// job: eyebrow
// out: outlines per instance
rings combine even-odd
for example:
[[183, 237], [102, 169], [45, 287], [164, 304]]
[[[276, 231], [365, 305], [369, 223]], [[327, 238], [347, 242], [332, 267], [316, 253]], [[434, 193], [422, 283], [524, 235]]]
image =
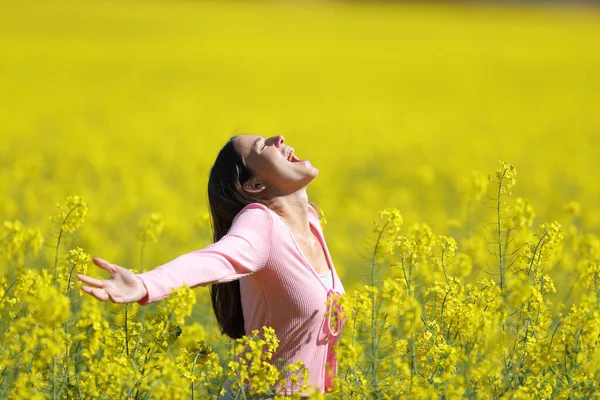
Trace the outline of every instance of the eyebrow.
[[258, 143], [261, 138], [260, 135], [254, 142], [252, 146], [252, 148], [256, 148], [256, 147]]
[[254, 142], [252, 146], [253, 149], [255, 149], [259, 141], [262, 139], [265, 141], [266, 141], [266, 138], [263, 136], [259, 136]]

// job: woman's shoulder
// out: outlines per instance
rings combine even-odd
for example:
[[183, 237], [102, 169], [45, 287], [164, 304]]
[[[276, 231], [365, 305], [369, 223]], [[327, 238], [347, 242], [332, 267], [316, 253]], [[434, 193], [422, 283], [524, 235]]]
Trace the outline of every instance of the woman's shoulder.
[[237, 213], [232, 222], [229, 232], [244, 236], [247, 240], [271, 241], [273, 238], [274, 232], [277, 228], [269, 208], [261, 204], [256, 203], [252, 203], [245, 206]]
[[261, 209], [265, 211], [270, 211], [270, 209], [266, 206], [263, 204], [255, 202], [251, 203], [250, 203], [243, 207], [238, 214], [243, 212], [247, 210], [254, 209]]
[[241, 219], [246, 220], [250, 220], [254, 223], [272, 222], [272, 218], [271, 211], [268, 207], [260, 203], [250, 203], [245, 206], [238, 212], [233, 221], [235, 222]]

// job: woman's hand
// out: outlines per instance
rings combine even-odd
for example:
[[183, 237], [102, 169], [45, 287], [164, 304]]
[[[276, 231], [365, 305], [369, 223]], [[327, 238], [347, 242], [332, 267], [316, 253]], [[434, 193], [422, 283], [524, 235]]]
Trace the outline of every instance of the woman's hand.
[[76, 278], [94, 287], [81, 286], [81, 289], [102, 301], [111, 301], [115, 303], [129, 303], [136, 302], [143, 298], [147, 293], [147, 291], [141, 279], [130, 270], [108, 262], [100, 258], [96, 257], [92, 260], [97, 266], [110, 272], [111, 276], [110, 279], [102, 280], [97, 279], [78, 273]]

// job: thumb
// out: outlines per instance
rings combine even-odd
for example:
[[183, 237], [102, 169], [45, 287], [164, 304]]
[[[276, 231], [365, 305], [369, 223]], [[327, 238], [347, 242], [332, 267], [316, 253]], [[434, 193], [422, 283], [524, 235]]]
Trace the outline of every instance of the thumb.
[[116, 272], [117, 269], [116, 269], [114, 265], [103, 259], [98, 257], [93, 257], [93, 262], [99, 267], [108, 271], [112, 274]]

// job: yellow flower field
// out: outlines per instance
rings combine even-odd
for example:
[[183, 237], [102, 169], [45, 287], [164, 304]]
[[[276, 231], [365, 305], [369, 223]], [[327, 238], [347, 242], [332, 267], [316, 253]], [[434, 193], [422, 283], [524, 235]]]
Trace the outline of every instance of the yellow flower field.
[[[402, 5], [383, 3], [301, 3], [110, 1], [8, 2], [0, 3], [0, 196], [0, 277], [0, 398], [215, 398], [227, 376], [238, 384], [241, 399], [266, 397], [282, 372], [273, 369], [263, 348], [276, 349], [279, 340], [268, 326], [235, 344], [218, 334], [206, 288], [182, 289], [166, 300], [145, 307], [100, 302], [80, 290], [75, 273], [106, 276], [89, 261], [95, 255], [140, 273], [210, 243], [206, 190], [209, 169], [222, 145], [234, 134], [283, 135], [296, 152], [319, 168], [319, 175], [309, 187], [310, 199], [320, 207], [326, 240], [347, 292], [340, 300], [347, 323], [337, 346], [339, 371], [331, 398], [595, 398], [600, 396], [600, 221], [597, 164], [600, 154], [600, 15], [596, 8]], [[305, 373], [302, 365], [290, 364], [286, 368], [297, 372], [300, 387]], [[234, 361], [250, 347], [252, 355]]]

